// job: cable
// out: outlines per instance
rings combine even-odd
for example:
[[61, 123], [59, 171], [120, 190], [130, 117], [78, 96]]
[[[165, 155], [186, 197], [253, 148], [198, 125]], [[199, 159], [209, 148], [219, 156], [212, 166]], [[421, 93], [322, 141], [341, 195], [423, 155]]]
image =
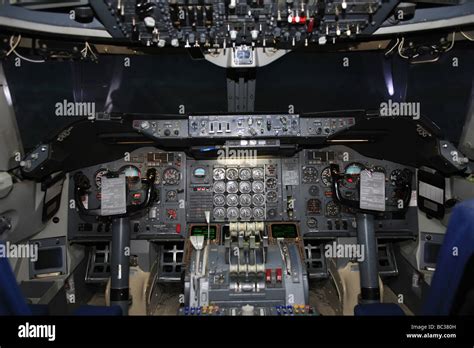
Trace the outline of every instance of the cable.
[[400, 42], [399, 38], [397, 38], [397, 40], [393, 47], [388, 51], [385, 54], [385, 56], [387, 56], [398, 46]]
[[[398, 47], [398, 50], [399, 56], [405, 59], [410, 59], [410, 57], [403, 55], [403, 53], [402, 52], [405, 39], [403, 36]], [[412, 56], [411, 58], [413, 58]]]
[[19, 54], [16, 50], [16, 49], [19, 44], [21, 40], [21, 35], [19, 35], [19, 36], [16, 43], [14, 45], [13, 42], [14, 36], [11, 36], [9, 41], [10, 47], [10, 49], [8, 53], [7, 52], [7, 56], [12, 53], [13, 53], [19, 58], [28, 62], [33, 63], [43, 63], [46, 61], [44, 60], [34, 60], [23, 56]]
[[469, 36], [465, 33], [462, 31], [459, 32], [466, 38], [466, 39], [470, 41], [474, 41], [474, 38], [473, 38]]
[[450, 47], [443, 52], [449, 52], [454, 47], [455, 41], [455, 32], [453, 32], [452, 35], [452, 41]]
[[96, 56], [88, 42], [86, 40], [85, 45], [85, 46], [81, 51], [81, 53], [83, 58], [87, 58], [89, 52], [93, 57], [95, 61], [96, 59], [97, 61], [97, 56]]

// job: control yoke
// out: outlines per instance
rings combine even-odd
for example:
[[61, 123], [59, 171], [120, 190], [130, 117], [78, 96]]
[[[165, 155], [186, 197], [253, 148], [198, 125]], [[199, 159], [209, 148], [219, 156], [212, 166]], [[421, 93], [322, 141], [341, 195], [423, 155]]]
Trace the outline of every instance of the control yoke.
[[[145, 196], [142, 203], [135, 205], [127, 205], [125, 214], [120, 215], [116, 215], [113, 217], [125, 217], [147, 208], [152, 204], [156, 197], [156, 192], [154, 184], [156, 177], [156, 169], [152, 168], [147, 170], [146, 177], [140, 181], [145, 185]], [[81, 197], [88, 193], [91, 187], [89, 179], [81, 172], [76, 172], [73, 178], [74, 182], [74, 197], [76, 204], [81, 214], [92, 216], [102, 216], [101, 210], [100, 208], [92, 209], [87, 209], [85, 208]]]
[[[343, 196], [340, 191], [340, 184], [344, 177], [340, 172], [338, 164], [331, 164], [330, 168], [331, 174], [333, 196], [336, 201], [342, 205], [350, 208], [356, 212], [357, 228], [357, 241], [365, 250], [365, 259], [359, 262], [361, 291], [359, 303], [375, 303], [380, 302], [380, 295], [378, 269], [378, 258], [377, 243], [375, 235], [374, 220], [376, 214], [380, 213], [380, 211], [361, 209], [359, 199], [349, 199]], [[400, 188], [400, 196], [404, 203], [402, 208], [385, 206], [385, 211], [407, 211], [411, 194], [411, 184], [408, 183]], [[360, 194], [355, 196], [360, 198]], [[360, 183], [358, 187], [360, 191]]]
[[[145, 196], [142, 203], [135, 205], [127, 205], [126, 209], [126, 213], [118, 215], [112, 215], [112, 237], [111, 258], [111, 274], [110, 301], [111, 305], [117, 305], [121, 307], [123, 315], [128, 315], [129, 303], [130, 303], [129, 288], [130, 264], [130, 239], [131, 229], [129, 216], [134, 213], [147, 208], [152, 204], [156, 197], [156, 193], [154, 185], [156, 176], [156, 169], [152, 168], [147, 170], [146, 177], [141, 181], [145, 186]], [[91, 187], [89, 179], [81, 172], [74, 174], [74, 196], [78, 209], [82, 214], [92, 216], [103, 216], [100, 208], [92, 209], [86, 209], [82, 201], [82, 196], [88, 193]]]

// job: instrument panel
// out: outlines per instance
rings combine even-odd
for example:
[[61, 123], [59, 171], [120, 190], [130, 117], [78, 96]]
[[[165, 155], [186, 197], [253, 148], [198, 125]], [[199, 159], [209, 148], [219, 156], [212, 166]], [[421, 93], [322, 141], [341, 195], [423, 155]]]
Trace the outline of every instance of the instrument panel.
[[[210, 222], [224, 225], [233, 222], [249, 222], [258, 221], [298, 223], [302, 236], [320, 237], [355, 236], [356, 228], [354, 211], [337, 203], [334, 199], [332, 190], [330, 164], [338, 164], [343, 176], [340, 190], [345, 198], [353, 199], [358, 197], [359, 175], [362, 170], [368, 169], [372, 172], [382, 172], [385, 177], [385, 204], [389, 211], [381, 211], [376, 217], [376, 231], [390, 235], [411, 235], [417, 231], [416, 207], [399, 206], [402, 197], [406, 192], [401, 191], [408, 186], [414, 187], [415, 170], [392, 162], [368, 158], [341, 144], [319, 149], [305, 149], [291, 157], [258, 156], [258, 150], [245, 152], [246, 156], [226, 158], [225, 154], [215, 159], [197, 160], [188, 156], [183, 152], [165, 152], [152, 147], [142, 148], [134, 151], [123, 159], [86, 168], [81, 170], [89, 179], [91, 186], [89, 194], [83, 198], [83, 204], [90, 208], [100, 207], [102, 178], [110, 173], [125, 174], [131, 204], [141, 204], [142, 195], [142, 178], [148, 169], [155, 168], [157, 172], [154, 185], [158, 196], [149, 208], [132, 216], [132, 238], [141, 238], [186, 237], [188, 225], [206, 222], [206, 212], [209, 212]], [[74, 209], [70, 209], [69, 221], [71, 239], [110, 238], [110, 222], [105, 218], [82, 216]], [[70, 185], [70, 197], [73, 197], [73, 185]]]

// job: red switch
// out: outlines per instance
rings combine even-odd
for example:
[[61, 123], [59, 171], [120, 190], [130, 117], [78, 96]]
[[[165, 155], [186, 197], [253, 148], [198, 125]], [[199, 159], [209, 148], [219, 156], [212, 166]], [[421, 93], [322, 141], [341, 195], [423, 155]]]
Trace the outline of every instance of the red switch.
[[277, 268], [276, 271], [276, 278], [277, 282], [282, 282], [282, 270], [281, 268]]
[[181, 224], [177, 223], [179, 224], [176, 224], [176, 233], [180, 234], [181, 232]]
[[269, 283], [271, 282], [271, 269], [266, 269], [266, 282]]

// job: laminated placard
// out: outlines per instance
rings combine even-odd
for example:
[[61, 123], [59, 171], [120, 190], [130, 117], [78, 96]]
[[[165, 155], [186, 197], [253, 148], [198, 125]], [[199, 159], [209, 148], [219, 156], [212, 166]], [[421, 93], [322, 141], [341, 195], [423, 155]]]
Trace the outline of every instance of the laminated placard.
[[372, 172], [368, 170], [362, 170], [360, 176], [360, 208], [366, 210], [385, 211], [385, 174], [381, 172]]
[[112, 178], [102, 177], [101, 182], [101, 215], [106, 216], [123, 214], [126, 213], [126, 180], [125, 175], [121, 175], [116, 178]]

